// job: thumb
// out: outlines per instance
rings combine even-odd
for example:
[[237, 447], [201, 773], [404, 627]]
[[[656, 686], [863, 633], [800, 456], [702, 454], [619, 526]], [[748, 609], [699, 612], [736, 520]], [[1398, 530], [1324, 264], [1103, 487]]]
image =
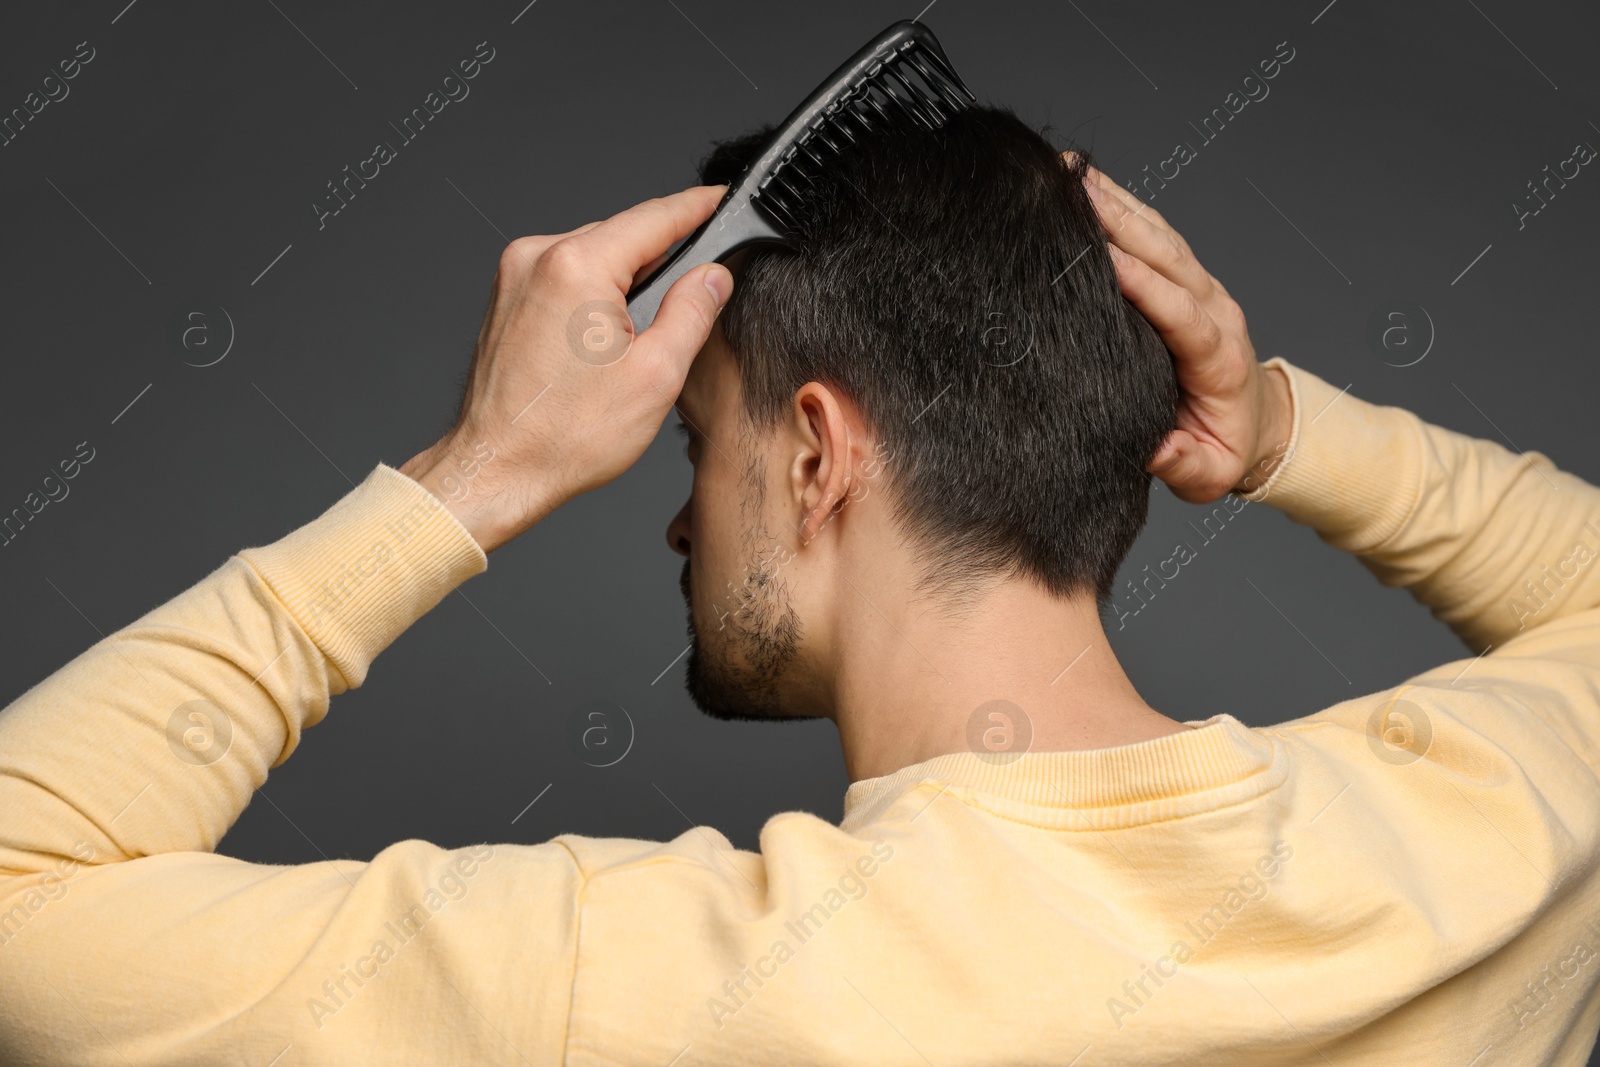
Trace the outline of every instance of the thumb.
[[681, 278], [668, 290], [652, 323], [637, 340], [650, 362], [664, 362], [674, 367], [675, 379], [680, 382], [686, 377], [690, 364], [712, 330], [716, 317], [732, 293], [733, 279], [728, 269], [720, 264], [712, 263]]
[[1173, 471], [1181, 461], [1185, 452], [1192, 452], [1195, 443], [1193, 437], [1184, 430], [1174, 429], [1168, 434], [1149, 461], [1146, 468], [1147, 472], [1164, 477]]
[[1207, 492], [1212, 476], [1207, 467], [1207, 459], [1197, 439], [1187, 431], [1174, 429], [1167, 437], [1150, 461], [1147, 470], [1167, 484], [1176, 496], [1190, 503], [1207, 503], [1225, 494]]

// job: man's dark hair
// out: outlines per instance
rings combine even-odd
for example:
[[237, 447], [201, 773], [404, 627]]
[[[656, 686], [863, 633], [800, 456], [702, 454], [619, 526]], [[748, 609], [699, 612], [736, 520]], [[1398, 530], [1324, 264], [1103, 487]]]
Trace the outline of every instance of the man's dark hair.
[[[958, 603], [995, 576], [1029, 577], [1058, 597], [1091, 591], [1104, 612], [1118, 568], [1147, 518], [1150, 478], [1143, 468], [1174, 424], [1178, 392], [1172, 360], [1155, 330], [1120, 293], [1100, 222], [1081, 184], [1086, 151], [1069, 165], [1044, 137], [1002, 108], [976, 107], [957, 115], [942, 129], [904, 128], [855, 143], [812, 185], [800, 204], [794, 247], [751, 247], [720, 323], [741, 372], [744, 416], [750, 429], [768, 431], [789, 411], [795, 392], [808, 381], [820, 381], [850, 396], [890, 454], [880, 478], [895, 522], [923, 567], [918, 589]], [[773, 136], [770, 126], [717, 144], [699, 168], [702, 183], [731, 183]]]

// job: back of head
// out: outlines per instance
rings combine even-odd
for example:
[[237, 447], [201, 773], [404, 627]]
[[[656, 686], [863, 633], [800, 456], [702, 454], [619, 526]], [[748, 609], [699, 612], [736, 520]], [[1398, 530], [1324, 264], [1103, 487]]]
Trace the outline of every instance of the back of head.
[[[880, 477], [896, 523], [922, 569], [921, 589], [956, 604], [995, 578], [1028, 577], [1059, 597], [1090, 592], [1104, 610], [1117, 572], [1147, 516], [1150, 480], [1143, 468], [1174, 423], [1178, 394], [1171, 358], [1155, 331], [1120, 294], [1099, 221], [1081, 184], [1087, 153], [1069, 167], [1048, 141], [1003, 108], [979, 107], [957, 114], [943, 129], [899, 129], [851, 145], [802, 198], [794, 247], [754, 246], [720, 322], [741, 373], [745, 416], [762, 431], [786, 414], [797, 388], [815, 379], [852, 398], [890, 456]], [[700, 169], [705, 183], [731, 182], [771, 137], [769, 127], [717, 144]]]

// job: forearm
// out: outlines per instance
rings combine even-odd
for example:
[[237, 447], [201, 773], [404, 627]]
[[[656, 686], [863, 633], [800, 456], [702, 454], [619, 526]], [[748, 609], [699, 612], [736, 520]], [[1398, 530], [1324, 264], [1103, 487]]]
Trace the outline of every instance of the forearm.
[[1497, 444], [1435, 426], [1402, 409], [1368, 403], [1279, 358], [1268, 362], [1289, 373], [1292, 415], [1284, 456], [1264, 482], [1240, 495], [1279, 507], [1293, 520], [1312, 527], [1324, 541], [1356, 555], [1386, 585], [1405, 587], [1476, 651], [1496, 645], [1533, 626], [1600, 605], [1600, 569], [1585, 565], [1600, 545], [1600, 490], [1554, 465], [1537, 451], [1517, 455]]
[[166, 852], [212, 850], [269, 772], [293, 751], [303, 730], [325, 716], [331, 696], [361, 683], [373, 658], [455, 585], [486, 566], [480, 550], [434, 500], [397, 472], [383, 468], [319, 518], [275, 543], [242, 551], [194, 586], [93, 646], [17, 699], [0, 716], [0, 877], [33, 875], [52, 868], [63, 858], [92, 855], [95, 865]]

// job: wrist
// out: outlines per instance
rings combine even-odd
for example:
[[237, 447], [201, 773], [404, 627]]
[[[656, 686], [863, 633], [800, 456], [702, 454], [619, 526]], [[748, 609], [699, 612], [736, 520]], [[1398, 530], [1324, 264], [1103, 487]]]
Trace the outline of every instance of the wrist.
[[1231, 491], [1237, 494], [1252, 492], [1265, 484], [1286, 457], [1288, 446], [1293, 430], [1293, 397], [1287, 373], [1281, 366], [1266, 366], [1261, 367], [1263, 405], [1256, 457], [1241, 479]]
[[446, 437], [397, 469], [430, 492], [473, 537], [486, 554], [512, 539], [532, 522], [525, 523], [519, 528], [515, 519], [508, 515], [506, 496], [490, 483], [484, 471], [496, 459], [494, 450], [483, 441], [469, 447]]

